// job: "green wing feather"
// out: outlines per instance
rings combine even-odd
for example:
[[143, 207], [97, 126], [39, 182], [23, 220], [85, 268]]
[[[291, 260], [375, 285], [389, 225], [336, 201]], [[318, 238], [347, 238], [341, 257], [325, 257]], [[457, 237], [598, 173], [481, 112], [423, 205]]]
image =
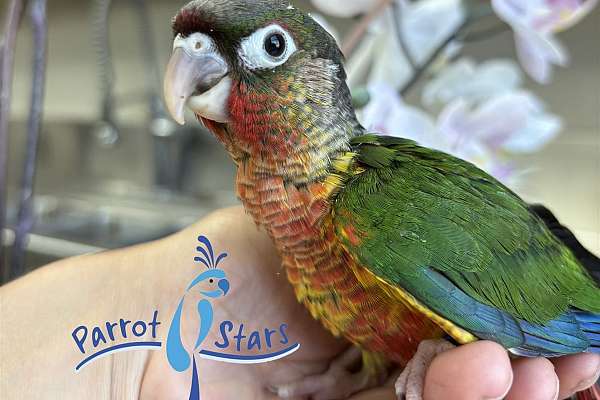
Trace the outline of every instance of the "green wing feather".
[[[367, 135], [355, 138], [352, 144], [357, 155], [356, 168], [362, 172], [349, 176], [344, 188], [336, 197], [333, 207], [335, 225], [346, 248], [368, 269], [389, 283], [400, 286], [413, 287], [424, 267], [440, 273], [474, 300], [506, 312], [516, 318], [538, 324], [548, 323], [573, 307], [595, 313], [600, 313], [600, 290], [568, 249], [549, 231], [541, 220], [529, 210], [527, 204], [508, 188], [472, 164], [441, 152], [425, 148], [405, 139]], [[350, 227], [356, 240], [350, 240], [341, 233]]]

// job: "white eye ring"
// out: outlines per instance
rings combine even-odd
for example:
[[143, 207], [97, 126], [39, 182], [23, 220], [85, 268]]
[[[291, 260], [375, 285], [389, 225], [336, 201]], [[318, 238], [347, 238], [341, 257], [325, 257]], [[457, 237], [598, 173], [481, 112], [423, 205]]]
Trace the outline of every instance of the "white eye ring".
[[[290, 34], [278, 24], [273, 24], [255, 31], [251, 36], [242, 39], [238, 53], [240, 58], [246, 67], [251, 70], [272, 69], [285, 63], [297, 50], [296, 44]], [[277, 56], [273, 56], [267, 52], [265, 46], [266, 40], [275, 34], [280, 35], [284, 41], [284, 48], [282, 54]]]

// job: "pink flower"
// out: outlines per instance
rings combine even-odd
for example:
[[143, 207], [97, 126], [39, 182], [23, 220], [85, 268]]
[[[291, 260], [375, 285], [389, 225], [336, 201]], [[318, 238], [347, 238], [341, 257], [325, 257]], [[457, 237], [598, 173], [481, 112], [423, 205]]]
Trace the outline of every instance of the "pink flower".
[[360, 117], [362, 124], [369, 131], [412, 139], [425, 146], [443, 151], [472, 162], [505, 183], [515, 183], [518, 172], [512, 167], [511, 155], [536, 152], [558, 135], [562, 127], [562, 121], [554, 115], [547, 112], [540, 100], [530, 93], [522, 90], [515, 90], [493, 96], [483, 101], [469, 101], [459, 97], [447, 104], [437, 118], [423, 110], [404, 103], [395, 90], [386, 83], [369, 85], [371, 101], [361, 112]]
[[[417, 1], [401, 0], [393, 0], [401, 10], [398, 14], [389, 6], [370, 25], [363, 39], [346, 63], [346, 69], [350, 86], [362, 85], [366, 82], [387, 82], [398, 89], [411, 79], [414, 71], [404, 51], [405, 49], [417, 64], [423, 63], [442, 42], [463, 23], [466, 13], [462, 0], [421, 0]], [[321, 12], [336, 17], [350, 17], [368, 12], [378, 5], [378, 0], [311, 0], [312, 4]], [[399, 24], [406, 42], [406, 49], [402, 48], [397, 38], [395, 20], [398, 16], [401, 20]], [[447, 56], [456, 55], [460, 46], [455, 42], [444, 51]]]
[[492, 0], [492, 5], [497, 15], [512, 27], [515, 34], [516, 48], [519, 59], [526, 72], [535, 80], [541, 83], [548, 83], [551, 78], [553, 65], [566, 66], [569, 60], [569, 56], [566, 50], [554, 34], [571, 27], [577, 23], [594, 8], [599, 0]]
[[322, 12], [338, 17], [352, 17], [368, 11], [375, 6], [377, 0], [312, 0], [313, 5]]
[[557, 136], [562, 127], [562, 121], [556, 116], [547, 112], [541, 101], [532, 94], [522, 89], [495, 96], [479, 104], [473, 104], [460, 98], [447, 105], [440, 115], [438, 123], [440, 132], [444, 135], [449, 142], [451, 151], [457, 151], [466, 143], [475, 141], [494, 152], [506, 152], [515, 154], [536, 152]]

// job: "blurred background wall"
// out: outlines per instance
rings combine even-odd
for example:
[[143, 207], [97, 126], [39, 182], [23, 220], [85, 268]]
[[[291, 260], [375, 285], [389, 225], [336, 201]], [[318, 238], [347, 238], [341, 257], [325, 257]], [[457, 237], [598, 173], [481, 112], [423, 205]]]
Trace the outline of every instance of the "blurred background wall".
[[[56, 259], [98, 249], [119, 247], [163, 236], [179, 229], [214, 209], [236, 203], [233, 187], [233, 167], [223, 149], [194, 122], [185, 129], [177, 129], [153, 109], [151, 75], [145, 57], [148, 47], [155, 46], [161, 75], [170, 52], [171, 44], [170, 19], [182, 5], [182, 1], [152, 0], [146, 2], [149, 19], [141, 21], [139, 8], [134, 1], [114, 1], [109, 22], [110, 57], [114, 70], [113, 114], [107, 126], [99, 64], [104, 48], [93, 35], [104, 28], [93, 21], [94, 3], [90, 1], [52, 0], [49, 4], [49, 51], [43, 134], [39, 154], [35, 209], [37, 223], [29, 244], [27, 269]], [[574, 229], [584, 244], [600, 254], [600, 45], [600, 11], [599, 7], [589, 17], [571, 30], [560, 35], [572, 54], [572, 67], [556, 70], [552, 85], [543, 86], [528, 82], [553, 112], [565, 118], [564, 132], [541, 151], [518, 159], [519, 167], [527, 172], [517, 190], [529, 200], [541, 202], [550, 207], [566, 224]], [[26, 119], [30, 94], [31, 33], [26, 20], [19, 33], [11, 118], [9, 178], [9, 221], [15, 221], [16, 189], [22, 165]], [[492, 57], [515, 57], [512, 32], [505, 32], [490, 40], [468, 45], [465, 53], [482, 60]], [[342, 34], [348, 31], [353, 20], [331, 19]], [[309, 1], [294, 1], [299, 7], [310, 9]], [[416, 101], [418, 89], [406, 101]], [[157, 82], [154, 91], [160, 90], [161, 82]]]

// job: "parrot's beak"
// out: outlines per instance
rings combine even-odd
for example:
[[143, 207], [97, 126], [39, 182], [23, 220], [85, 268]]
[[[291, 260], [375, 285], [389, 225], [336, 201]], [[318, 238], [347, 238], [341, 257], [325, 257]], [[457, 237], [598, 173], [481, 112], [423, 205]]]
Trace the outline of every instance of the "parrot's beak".
[[219, 288], [223, 291], [223, 296], [225, 296], [228, 292], [230, 287], [229, 283], [227, 279], [221, 279], [218, 283]]
[[185, 121], [184, 112], [187, 104], [197, 115], [218, 122], [227, 122], [229, 118], [228, 107], [227, 103], [231, 86], [231, 80], [228, 76], [228, 66], [219, 53], [209, 47], [206, 51], [196, 49], [192, 51], [188, 50], [186, 41], [181, 40], [182, 45], [175, 44], [174, 49], [166, 70], [164, 82], [164, 93], [166, 106], [174, 120], [183, 125]]

